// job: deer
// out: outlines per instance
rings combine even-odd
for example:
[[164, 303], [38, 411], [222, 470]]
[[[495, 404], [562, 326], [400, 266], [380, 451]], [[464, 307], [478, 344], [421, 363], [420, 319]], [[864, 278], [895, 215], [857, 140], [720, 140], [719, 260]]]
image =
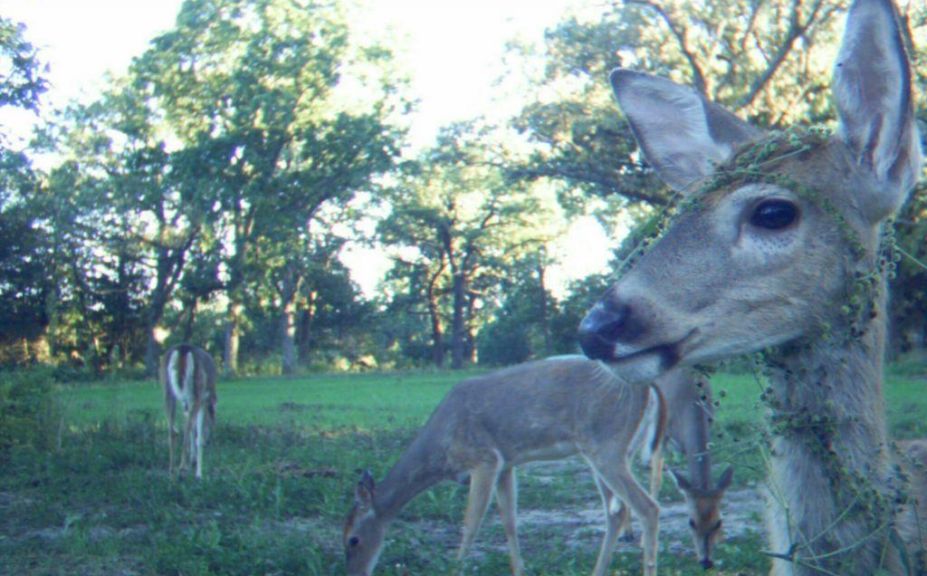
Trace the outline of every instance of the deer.
[[[668, 422], [666, 437], [668, 443], [684, 455], [687, 463], [688, 473], [669, 468], [677, 487], [683, 494], [688, 511], [690, 532], [700, 565], [707, 570], [714, 566], [711, 556], [714, 546], [723, 537], [722, 526], [721, 502], [733, 479], [734, 469], [731, 465], [722, 472], [716, 484], [712, 486], [710, 443], [710, 428], [713, 421], [713, 408], [710, 384], [707, 379], [690, 370], [672, 369], [654, 381], [661, 391], [667, 404]], [[651, 494], [658, 495], [661, 476], [657, 475], [655, 485], [651, 485]]]
[[770, 443], [765, 515], [773, 575], [855, 575], [923, 573], [923, 537], [915, 522], [916, 508], [905, 494], [906, 481], [889, 446], [882, 386], [886, 328], [887, 277], [893, 262], [888, 222], [906, 200], [921, 171], [920, 139], [914, 117], [910, 66], [897, 10], [890, 0], [855, 0], [849, 9], [831, 85], [839, 124], [835, 131], [795, 128], [771, 133], [751, 125], [694, 90], [660, 77], [625, 69], [614, 70], [609, 78], [615, 96], [649, 165], [682, 199], [663, 232], [641, 250], [581, 320], [577, 337], [586, 356], [605, 362], [619, 376], [630, 381], [656, 378], [667, 370], [747, 354], [760, 354], [768, 384], [765, 394]]
[[162, 358], [159, 375], [164, 392], [166, 414], [168, 422], [169, 472], [174, 474], [175, 448], [178, 432], [175, 427], [176, 410], [177, 404], [181, 404], [183, 432], [179, 470], [183, 470], [189, 463], [195, 470], [195, 478], [203, 479], [203, 450], [215, 422], [217, 369], [212, 358], [204, 349], [188, 344], [179, 344], [168, 349]]
[[666, 406], [659, 388], [651, 384], [629, 384], [614, 376], [603, 364], [575, 355], [524, 363], [465, 380], [451, 389], [401, 456], [379, 483], [365, 470], [356, 486], [353, 505], [344, 524], [343, 538], [348, 576], [371, 576], [382, 549], [387, 526], [413, 497], [441, 481], [469, 477], [469, 491], [457, 559], [463, 561], [474, 540], [494, 491], [506, 536], [512, 573], [521, 576], [525, 573], [516, 530], [516, 466], [533, 461], [556, 460], [579, 454], [590, 467], [606, 513], [606, 529], [592, 574], [605, 576], [620, 534], [628, 525], [629, 508], [642, 523], [643, 573], [648, 576], [656, 575], [659, 506], [629, 471], [629, 457], [637, 451], [653, 470], [662, 466], [662, 443], [667, 420]]

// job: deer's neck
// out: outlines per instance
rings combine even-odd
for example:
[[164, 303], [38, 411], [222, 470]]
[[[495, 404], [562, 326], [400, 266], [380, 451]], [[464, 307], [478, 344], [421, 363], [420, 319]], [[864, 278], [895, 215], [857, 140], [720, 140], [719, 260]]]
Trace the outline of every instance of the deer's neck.
[[433, 442], [429, 440], [423, 430], [376, 487], [376, 494], [374, 503], [377, 514], [380, 518], [387, 521], [392, 520], [407, 503], [420, 493], [442, 480], [449, 478], [444, 462], [443, 450], [435, 446], [430, 446]]
[[[794, 561], [782, 572], [798, 574], [875, 574], [890, 531], [892, 486], [882, 386], [885, 323], [878, 317], [867, 322], [862, 336], [844, 338], [835, 337], [782, 351], [770, 364], [771, 389], [769, 393], [770, 425], [773, 438], [771, 454], [769, 520], [774, 553], [793, 556]], [[885, 310], [883, 298], [879, 298], [878, 309]]]

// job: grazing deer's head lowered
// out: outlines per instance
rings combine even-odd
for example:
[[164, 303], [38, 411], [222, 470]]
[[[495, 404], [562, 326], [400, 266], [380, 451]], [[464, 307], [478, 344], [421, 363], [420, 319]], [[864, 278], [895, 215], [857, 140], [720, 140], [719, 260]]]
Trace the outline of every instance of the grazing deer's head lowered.
[[809, 128], [766, 133], [743, 122], [695, 92], [664, 79], [617, 69], [610, 77], [615, 93], [645, 156], [659, 175], [684, 198], [666, 231], [597, 302], [580, 324], [579, 340], [587, 356], [608, 362], [616, 373], [628, 379], [651, 379], [669, 368], [770, 349], [768, 401], [772, 433], [767, 514], [771, 549], [776, 574], [872, 575], [885, 568], [892, 574], [907, 573], [904, 548], [919, 545], [921, 536], [907, 529], [914, 523], [898, 521], [894, 503], [903, 499], [903, 479], [896, 475], [887, 443], [881, 382], [885, 332], [886, 277], [894, 263], [883, 226], [903, 204], [920, 173], [921, 149], [913, 113], [910, 72], [898, 15], [890, 0], [856, 0], [850, 9], [832, 87], [840, 124], [834, 135]]
[[[667, 437], [669, 444], [684, 454], [687, 464], [687, 472], [670, 469], [677, 488], [683, 493], [689, 517], [689, 527], [699, 562], [706, 569], [712, 568], [714, 564], [712, 557], [714, 547], [722, 538], [721, 504], [726, 490], [730, 487], [735, 469], [730, 465], [719, 477], [717, 483], [713, 482], [710, 443], [710, 432], [713, 419], [712, 391], [708, 380], [692, 370], [671, 370], [655, 381], [665, 398], [668, 410]], [[660, 490], [652, 485], [651, 493], [656, 494]]]
[[725, 492], [729, 487], [733, 478], [733, 467], [728, 467], [719, 478], [717, 485], [713, 488], [701, 488], [693, 484], [683, 473], [670, 469], [673, 477], [680, 490], [684, 493], [689, 515], [689, 526], [695, 548], [701, 565], [706, 569], [712, 568], [714, 564], [711, 558], [713, 547], [723, 534], [720, 503]]

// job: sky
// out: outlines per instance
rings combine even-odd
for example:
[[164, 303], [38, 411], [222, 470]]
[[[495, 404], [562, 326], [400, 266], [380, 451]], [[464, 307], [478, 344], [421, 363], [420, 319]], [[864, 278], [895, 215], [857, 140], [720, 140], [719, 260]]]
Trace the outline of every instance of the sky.
[[[501, 66], [505, 42], [515, 37], [540, 43], [545, 28], [556, 23], [572, 0], [469, 0], [463, 3], [446, 0], [366, 0], [365, 21], [371, 34], [385, 33], [397, 39], [396, 56], [412, 73], [412, 92], [420, 101], [412, 126], [412, 139], [426, 143], [440, 127], [454, 121], [469, 119], [500, 108], [495, 80], [508, 72]], [[38, 49], [41, 59], [48, 64], [50, 88], [43, 101], [43, 110], [60, 107], [75, 99], [90, 99], [104, 86], [106, 74], [121, 75], [134, 57], [142, 53], [152, 38], [172, 28], [182, 0], [0, 0], [0, 15], [26, 24], [26, 38]], [[552, 270], [552, 282], [555, 286], [600, 270], [609, 257], [605, 232], [590, 218], [576, 223], [558, 249], [571, 264], [566, 268]], [[365, 293], [371, 294], [388, 263], [367, 250], [356, 248], [343, 255]], [[24, 138], [35, 118], [26, 112], [0, 118], [12, 135]]]

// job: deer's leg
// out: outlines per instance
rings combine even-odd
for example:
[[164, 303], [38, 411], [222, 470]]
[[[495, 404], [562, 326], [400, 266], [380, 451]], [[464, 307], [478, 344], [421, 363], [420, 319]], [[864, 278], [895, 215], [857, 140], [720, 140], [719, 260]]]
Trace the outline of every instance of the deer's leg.
[[203, 432], [204, 428], [204, 418], [205, 414], [202, 405], [196, 411], [195, 435], [194, 433], [196, 449], [196, 478], [201, 479], [202, 475], [204, 436]]
[[[603, 483], [624, 502], [628, 505], [643, 525], [642, 544], [644, 553], [643, 570], [645, 576], [656, 576], [659, 514], [659, 507], [632, 475], [628, 468], [626, 458], [622, 455], [609, 455], [591, 462], [597, 474], [601, 476]], [[595, 568], [594, 576], [605, 576], [611, 557], [611, 550], [608, 550], [608, 556], [603, 558], [601, 554]]]
[[472, 544], [487, 509], [499, 472], [499, 463], [484, 463], [471, 470], [468, 500], [464, 519], [463, 534], [462, 540], [458, 554], [458, 559], [462, 560]]
[[176, 402], [172, 396], [168, 395], [165, 401], [165, 408], [168, 424], [169, 464], [169, 474], [174, 474], [174, 448], [177, 437], [177, 433], [175, 428]]
[[514, 576], [522, 576], [524, 572], [524, 567], [520, 551], [517, 532], [517, 487], [514, 467], [509, 467], [502, 470], [498, 477], [496, 485], [496, 498], [509, 548], [511, 568]]
[[606, 518], [606, 526], [593, 574], [597, 576], [604, 576], [607, 572], [619, 537], [623, 537], [629, 540], [633, 537], [630, 524], [630, 515], [626, 504], [620, 500], [614, 491], [610, 489], [593, 466], [593, 477], [602, 500]]
[[192, 441], [194, 421], [193, 414], [185, 411], [184, 415], [185, 415], [183, 439], [180, 467], [181, 470], [187, 467], [195, 452], [191, 451], [192, 445]]
[[628, 542], [633, 541], [633, 532], [630, 519], [630, 511], [625, 503], [608, 487], [600, 476], [593, 470], [593, 477], [602, 500], [607, 522], [606, 531], [600, 551], [600, 556], [607, 553], [610, 558], [615, 543], [611, 541], [619, 539]]

